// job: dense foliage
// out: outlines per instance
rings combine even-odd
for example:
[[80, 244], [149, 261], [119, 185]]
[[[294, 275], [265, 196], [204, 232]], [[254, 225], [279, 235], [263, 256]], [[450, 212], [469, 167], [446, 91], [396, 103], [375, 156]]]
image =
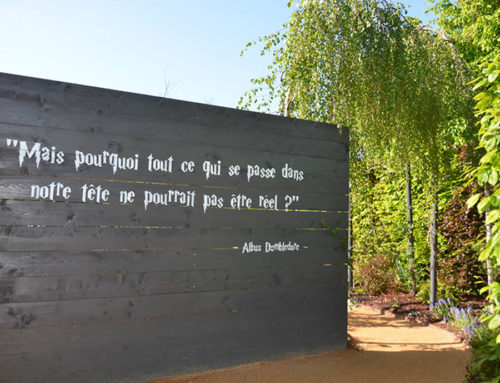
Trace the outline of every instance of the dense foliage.
[[477, 151], [482, 157], [477, 167], [474, 171], [478, 184], [484, 188], [484, 192], [472, 194], [468, 202], [469, 208], [477, 203], [479, 213], [485, 215], [486, 236], [479, 239], [482, 249], [479, 259], [487, 265], [489, 287], [485, 287], [482, 291], [488, 291], [491, 304], [487, 318], [491, 336], [483, 341], [474, 344], [474, 355], [469, 371], [468, 382], [500, 381], [500, 285], [498, 279], [500, 275], [500, 191], [499, 184], [500, 160], [500, 0], [461, 0], [455, 1], [439, 0], [433, 9], [438, 14], [437, 23], [446, 32], [464, 58], [475, 71], [477, 78], [474, 90], [478, 92], [474, 97], [476, 103], [475, 110], [479, 119], [479, 134], [480, 141]]
[[474, 209], [467, 209], [466, 202], [476, 188], [473, 183], [457, 188], [451, 197], [445, 200], [442, 217], [439, 225], [442, 238], [442, 248], [440, 266], [438, 273], [438, 278], [447, 288], [455, 287], [459, 293], [470, 295], [476, 295], [479, 290], [478, 286], [483, 286], [487, 284], [485, 269], [478, 258], [478, 248], [477, 239], [485, 234], [484, 218]]
[[[353, 222], [358, 221], [355, 197], [366, 192], [362, 190], [366, 169], [377, 168], [379, 172], [400, 176], [409, 164], [422, 192], [418, 197], [426, 200], [416, 214], [429, 224], [431, 235], [421, 235], [416, 246], [425, 247], [426, 238], [430, 251], [420, 251], [431, 255], [431, 266], [438, 252], [437, 225], [438, 194], [444, 187], [453, 162], [452, 147], [459, 137], [466, 135], [472, 113], [471, 95], [466, 84], [470, 78], [462, 68], [463, 64], [451, 45], [436, 34], [420, 28], [417, 20], [407, 18], [402, 7], [375, 0], [313, 0], [301, 2], [282, 31], [261, 40], [264, 44], [262, 53], [273, 52], [274, 62], [267, 76], [254, 80], [256, 87], [241, 100], [242, 107], [270, 108], [277, 98], [281, 114], [303, 118], [336, 123], [350, 127], [351, 147], [351, 189], [353, 197]], [[356, 240], [354, 256], [362, 268], [364, 261], [379, 254], [399, 261], [389, 262], [392, 268], [414, 268], [408, 265], [416, 255], [402, 249], [401, 239], [407, 235], [408, 228], [394, 232], [388, 227], [388, 235], [367, 242], [378, 242], [376, 251], [360, 252]], [[365, 225], [353, 230], [353, 237], [368, 238], [373, 227]], [[373, 205], [375, 217], [388, 206], [381, 201]], [[395, 214], [404, 212], [404, 199], [401, 203]], [[404, 224], [404, 214], [397, 218]], [[431, 276], [436, 269], [431, 267]]]
[[[433, 9], [439, 29], [421, 25], [419, 20], [407, 16], [405, 9], [386, 0], [301, 0], [293, 3], [298, 8], [279, 33], [262, 38], [262, 54], [271, 53], [274, 59], [266, 76], [254, 80], [255, 88], [246, 93], [240, 102], [241, 107], [269, 110], [277, 107], [280, 114], [349, 126], [351, 141], [351, 205], [354, 270], [356, 288], [377, 293], [396, 288], [410, 291], [416, 278], [420, 297], [434, 303], [436, 291], [428, 288], [437, 284], [440, 296], [458, 300], [463, 295], [488, 293], [491, 304], [486, 319], [489, 328], [474, 343], [475, 351], [468, 378], [470, 382], [499, 380], [500, 361], [500, 191], [498, 187], [500, 173], [500, 0], [436, 0]], [[405, 200], [405, 183], [414, 201]], [[438, 260], [437, 281], [434, 263]], [[470, 84], [476, 78], [474, 90]]]
[[[382, 293], [394, 288], [409, 291], [411, 284], [411, 278], [409, 274], [406, 237], [407, 233], [406, 220], [405, 193], [404, 187], [405, 181], [403, 173], [380, 168], [373, 167], [358, 174], [357, 182], [352, 188], [351, 197], [353, 229], [353, 253], [355, 257], [354, 268], [354, 274], [357, 291], [367, 291], [371, 293]], [[414, 190], [414, 218], [413, 231], [415, 239], [415, 250], [414, 254], [417, 284], [421, 283], [426, 279], [428, 267], [429, 250], [427, 244], [427, 231], [428, 211], [427, 200], [422, 188], [417, 186]]]
[[476, 347], [469, 374], [471, 382], [484, 381], [492, 377], [496, 377], [496, 382], [500, 381], [500, 283], [498, 279], [500, 272], [500, 190], [499, 186], [500, 158], [500, 53], [493, 57], [486, 59], [481, 66], [482, 70], [477, 87], [483, 90], [474, 97], [477, 101], [476, 108], [479, 117], [481, 117], [479, 134], [480, 138], [479, 149], [484, 149], [485, 153], [481, 159], [477, 171], [477, 179], [480, 185], [484, 186], [487, 192], [482, 197], [478, 194], [473, 195], [469, 201], [469, 206], [474, 205], [479, 198], [478, 211], [486, 214], [487, 235], [484, 247], [478, 259], [488, 263], [490, 269], [489, 284], [483, 291], [489, 290], [489, 298], [492, 303], [490, 315], [486, 317], [490, 329], [494, 331], [492, 338]]

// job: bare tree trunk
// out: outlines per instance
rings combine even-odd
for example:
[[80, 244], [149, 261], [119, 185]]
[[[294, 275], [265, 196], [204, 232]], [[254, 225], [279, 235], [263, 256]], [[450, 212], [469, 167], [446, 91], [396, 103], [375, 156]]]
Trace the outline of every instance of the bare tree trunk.
[[[490, 257], [489, 255], [486, 260], [487, 278], [487, 282], [490, 286], [495, 280], [495, 276], [493, 272], [493, 268]], [[492, 235], [492, 225], [487, 223], [488, 217], [490, 213], [490, 208], [485, 213], [485, 232], [486, 230], [485, 244], [487, 245], [491, 239]], [[490, 196], [491, 192], [490, 188], [487, 183], [484, 188], [485, 194], [486, 197]], [[493, 306], [490, 301], [490, 303], [488, 306], [488, 310], [490, 314], [493, 314]], [[491, 289], [489, 289], [487, 293], [491, 294]]]
[[352, 258], [352, 243], [353, 239], [352, 228], [352, 214], [351, 197], [350, 186], [349, 188], [349, 195], [348, 218], [348, 240], [347, 245], [348, 249], [348, 295], [350, 296], [352, 293], [354, 285], [353, 277]]
[[[494, 281], [493, 268], [492, 266], [490, 257], [489, 256], [486, 260], [487, 272], [487, 277], [488, 285], [491, 285]], [[491, 239], [492, 233], [492, 225], [486, 223], [486, 220], [487, 222], [490, 211], [490, 209], [488, 209], [485, 214], [485, 218], [486, 240], [486, 244], [488, 244]], [[487, 197], [491, 195], [490, 189], [488, 185], [485, 185], [485, 196]]]
[[407, 213], [407, 221], [408, 243], [408, 252], [409, 270], [411, 282], [411, 287], [410, 291], [412, 295], [415, 295], [416, 289], [416, 276], [414, 264], [414, 251], [415, 247], [414, 245], [413, 222], [412, 193], [411, 186], [411, 172], [410, 165], [408, 162], [406, 165], [406, 191]]
[[433, 192], [432, 210], [431, 215], [429, 235], [430, 257], [430, 310], [432, 311], [434, 305], [436, 301], [437, 281], [436, 270], [437, 248], [437, 226], [438, 204], [438, 198], [437, 191]]
[[289, 88], [286, 92], [286, 96], [283, 107], [283, 114], [285, 117], [289, 117], [290, 113], [289, 109], [290, 103], [290, 90]]

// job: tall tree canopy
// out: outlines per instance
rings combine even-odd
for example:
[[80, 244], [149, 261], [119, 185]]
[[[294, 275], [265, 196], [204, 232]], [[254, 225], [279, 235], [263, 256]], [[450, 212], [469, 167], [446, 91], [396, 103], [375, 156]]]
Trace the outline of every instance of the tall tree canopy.
[[466, 62], [473, 67], [478, 65], [486, 59], [492, 59], [498, 53], [498, 49], [500, 45], [500, 0], [433, 0], [434, 5], [431, 9], [437, 16], [436, 21], [439, 27], [453, 43]]
[[480, 142], [477, 149], [482, 157], [476, 170], [477, 182], [486, 189], [483, 195], [475, 194], [468, 201], [469, 207], [477, 203], [479, 212], [485, 213], [486, 235], [480, 259], [488, 264], [488, 287], [482, 290], [488, 289], [491, 307], [488, 323], [493, 335], [491, 340], [475, 347], [473, 358], [469, 371], [469, 381], [498, 381], [500, 374], [500, 209], [500, 50], [500, 0], [438, 0], [432, 10], [438, 14], [437, 23], [446, 33], [457, 47], [464, 58], [475, 71], [477, 75], [475, 90], [476, 110], [480, 128], [478, 132]]
[[[471, 117], [471, 97], [467, 83], [471, 79], [455, 49], [442, 35], [421, 27], [418, 20], [407, 17], [402, 6], [376, 0], [304, 0], [297, 3], [297, 9], [282, 31], [262, 39], [264, 43], [262, 53], [273, 52], [274, 61], [267, 76], [254, 80], [256, 88], [247, 93], [240, 103], [244, 107], [250, 107], [254, 104], [267, 109], [277, 100], [282, 114], [350, 126], [351, 139], [351, 177], [355, 193], [357, 162], [361, 161], [365, 164], [359, 169], [366, 169], [366, 162], [381, 161], [387, 166], [402, 169], [409, 162], [426, 184], [433, 201], [433, 212], [437, 210], [436, 193], [450, 157], [450, 150], [456, 130], [448, 128], [460, 118], [467, 120]], [[436, 252], [435, 218], [431, 241], [431, 248]], [[455, 124], [464, 127], [468, 124]]]
[[424, 174], [439, 180], [440, 169], [453, 138], [447, 128], [452, 121], [471, 112], [470, 95], [466, 83], [472, 79], [467, 77], [459, 58], [450, 44], [438, 35], [420, 28], [417, 20], [406, 17], [403, 7], [375, 0], [303, 0], [282, 31], [264, 38], [265, 43], [262, 53], [273, 52], [274, 61], [268, 76], [254, 80], [257, 87], [245, 95], [240, 104], [250, 108], [254, 103], [265, 108], [270, 106], [272, 100], [279, 100], [280, 112], [301, 118], [332, 122], [351, 127], [352, 140], [365, 157], [389, 158], [401, 165], [411, 162]]

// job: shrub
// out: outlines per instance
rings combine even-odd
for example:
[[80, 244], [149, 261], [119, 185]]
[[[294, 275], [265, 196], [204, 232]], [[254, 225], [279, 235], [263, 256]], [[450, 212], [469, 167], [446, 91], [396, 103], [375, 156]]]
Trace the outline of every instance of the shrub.
[[476, 336], [471, 342], [473, 349], [473, 355], [467, 367], [467, 376], [465, 382], [470, 383], [494, 382], [498, 383], [500, 380], [500, 354], [498, 346], [496, 342], [496, 337], [500, 335], [498, 329], [495, 331], [489, 330], [487, 326], [482, 326], [483, 329], [480, 336]]
[[466, 203], [470, 195], [476, 191], [474, 184], [470, 183], [455, 191], [444, 207], [439, 224], [439, 229], [443, 242], [443, 253], [439, 262], [438, 279], [442, 281], [449, 286], [454, 286], [463, 293], [478, 295], [477, 280], [477, 276], [484, 280], [486, 279], [483, 267], [478, 259], [476, 244], [477, 239], [484, 234], [484, 221], [480, 216], [476, 209], [468, 209]]
[[[442, 282], [438, 281], [438, 287], [436, 295], [436, 299], [450, 299], [451, 302], [457, 302], [461, 294], [459, 290], [454, 286], [445, 286]], [[428, 281], [418, 286], [418, 291], [416, 295], [419, 299], [426, 303], [430, 303], [430, 284]]]
[[473, 331], [469, 339], [470, 346], [474, 349], [478, 349], [486, 345], [494, 336], [494, 332], [489, 328], [485, 322], [481, 322], [477, 321], [475, 324]]
[[375, 294], [381, 294], [387, 291], [391, 287], [393, 287], [395, 278], [392, 267], [392, 263], [389, 256], [385, 255], [378, 255], [378, 256], [366, 259], [364, 261], [360, 266], [358, 263], [357, 278], [357, 285], [361, 286], [368, 292]]
[[448, 317], [442, 317], [449, 322], [452, 327], [463, 332], [467, 340], [473, 349], [473, 355], [467, 367], [467, 375], [465, 382], [469, 383], [500, 382], [500, 353], [496, 341], [497, 336], [500, 336], [500, 330], [491, 330], [488, 326], [486, 322], [480, 322], [473, 313], [470, 307], [466, 309], [449, 306], [440, 302], [439, 309], [444, 311], [449, 308]]
[[[463, 308], [458, 308], [457, 306], [453, 305], [451, 300], [448, 298], [446, 299], [440, 299], [434, 306], [433, 312], [436, 317], [441, 318], [453, 328], [464, 333], [466, 339], [475, 350], [486, 346], [493, 337], [494, 333], [488, 326], [486, 322], [482, 322], [478, 320], [480, 314], [474, 313], [471, 307]], [[486, 314], [484, 311], [482, 315]], [[498, 360], [500, 361], [500, 355]]]

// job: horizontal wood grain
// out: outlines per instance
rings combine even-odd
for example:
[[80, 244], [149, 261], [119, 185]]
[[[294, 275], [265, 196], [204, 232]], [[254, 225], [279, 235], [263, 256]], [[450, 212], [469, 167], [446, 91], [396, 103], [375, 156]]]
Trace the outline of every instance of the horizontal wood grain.
[[214, 208], [209, 209], [207, 213], [203, 213], [201, 205], [194, 208], [187, 208], [176, 206], [160, 206], [145, 210], [142, 201], [124, 206], [115, 203], [103, 204], [93, 204], [59, 201], [54, 202], [49, 201], [0, 200], [0, 210], [2, 217], [2, 225], [9, 225], [74, 226], [79, 227], [104, 226], [141, 227], [150, 226], [194, 228], [228, 227], [237, 228], [247, 228], [256, 225], [261, 228], [272, 229], [287, 226], [294, 226], [298, 228], [308, 228], [321, 229], [327, 226], [333, 228], [347, 228], [347, 212], [335, 211], [295, 211], [247, 209], [238, 211], [233, 209], [227, 208], [222, 209]]

